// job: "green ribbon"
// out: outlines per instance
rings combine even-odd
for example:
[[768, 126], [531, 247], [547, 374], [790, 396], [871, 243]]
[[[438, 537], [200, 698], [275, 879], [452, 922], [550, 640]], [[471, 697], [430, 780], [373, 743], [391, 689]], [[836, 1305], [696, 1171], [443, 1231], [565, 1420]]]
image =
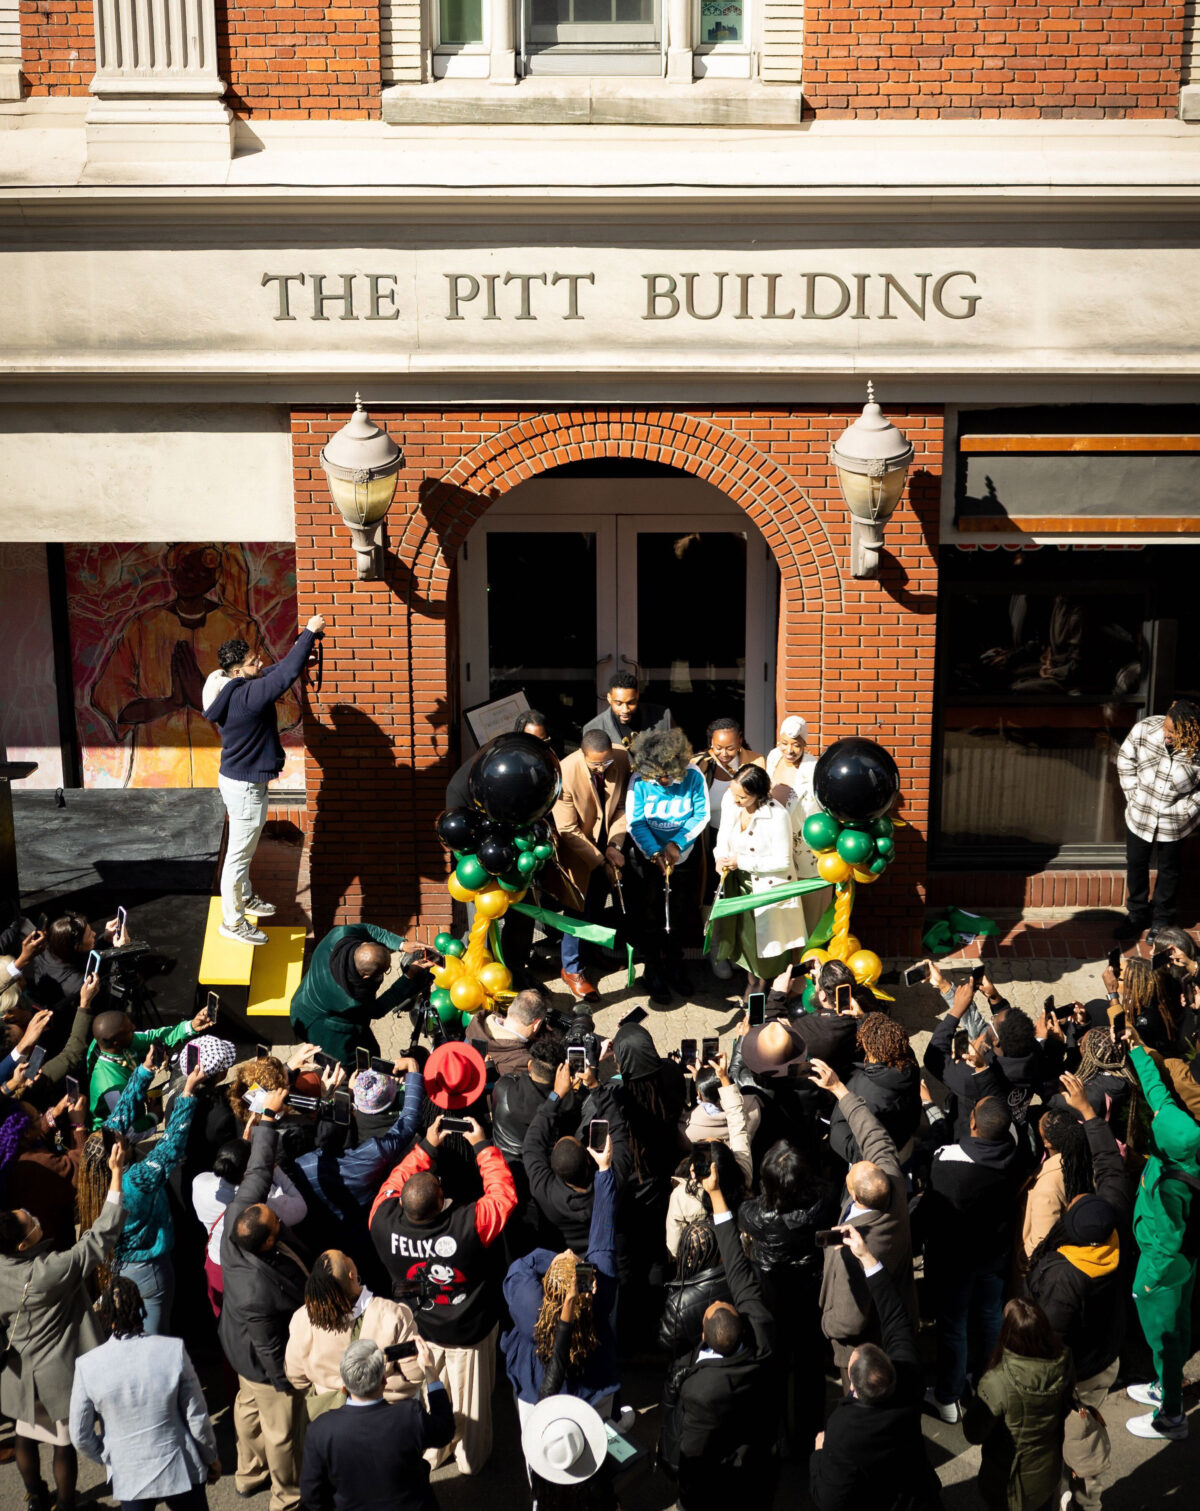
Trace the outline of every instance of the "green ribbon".
[[494, 920], [489, 926], [488, 935], [488, 948], [494, 959], [502, 965], [506, 965], [501, 946], [501, 933]]
[[[613, 928], [567, 917], [562, 914], [526, 903], [510, 903], [509, 908], [530, 917], [544, 927], [574, 936], [588, 942], [611, 948], [617, 943], [617, 932]], [[627, 956], [627, 986], [632, 987], [634, 983], [634, 953], [632, 945], [626, 944]]]
[[[769, 891], [717, 898], [711, 908], [703, 946], [705, 953], [709, 948], [712, 924], [720, 918], [759, 910], [777, 905], [816, 890], [827, 887], [831, 884], [821, 879], [802, 879], [773, 886]], [[817, 947], [827, 942], [831, 936], [835, 904], [831, 904], [808, 938], [806, 947]]]

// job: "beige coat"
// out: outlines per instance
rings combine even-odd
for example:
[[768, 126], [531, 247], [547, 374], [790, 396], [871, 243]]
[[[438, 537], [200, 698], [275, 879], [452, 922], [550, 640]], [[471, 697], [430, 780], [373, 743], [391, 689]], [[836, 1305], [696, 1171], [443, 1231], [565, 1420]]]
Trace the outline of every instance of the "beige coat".
[[1022, 1246], [1025, 1260], [1029, 1259], [1035, 1250], [1066, 1210], [1065, 1188], [1060, 1154], [1049, 1152], [1027, 1196], [1022, 1232]]
[[[748, 1124], [742, 1092], [736, 1084], [719, 1087], [719, 1096], [724, 1118], [718, 1121], [698, 1108], [693, 1112], [684, 1132], [691, 1142], [720, 1140], [728, 1145], [745, 1179], [747, 1190], [752, 1187], [753, 1173]], [[666, 1223], [666, 1244], [672, 1256], [677, 1255], [683, 1229], [687, 1224], [704, 1216], [706, 1211], [700, 1199], [688, 1191], [686, 1178], [676, 1177], [669, 1201]]]
[[[292, 1317], [285, 1357], [285, 1373], [296, 1391], [306, 1394], [311, 1386], [318, 1393], [342, 1389], [340, 1362], [351, 1339], [352, 1325], [337, 1333], [313, 1327], [303, 1305]], [[411, 1311], [407, 1306], [374, 1295], [365, 1308], [359, 1338], [373, 1340], [382, 1348], [416, 1338], [418, 1334]], [[413, 1358], [389, 1365], [385, 1378], [384, 1399], [389, 1402], [414, 1397], [424, 1376], [417, 1360]]]
[[[553, 820], [558, 836], [558, 861], [580, 893], [585, 894], [591, 873], [602, 864], [604, 857], [596, 842], [601, 834], [601, 810], [583, 751], [579, 749], [566, 756], [561, 764], [562, 792], [553, 809]], [[605, 773], [605, 800], [603, 816], [607, 827], [607, 843], [622, 848], [627, 831], [625, 805], [631, 766], [626, 751], [613, 747], [613, 763]]]

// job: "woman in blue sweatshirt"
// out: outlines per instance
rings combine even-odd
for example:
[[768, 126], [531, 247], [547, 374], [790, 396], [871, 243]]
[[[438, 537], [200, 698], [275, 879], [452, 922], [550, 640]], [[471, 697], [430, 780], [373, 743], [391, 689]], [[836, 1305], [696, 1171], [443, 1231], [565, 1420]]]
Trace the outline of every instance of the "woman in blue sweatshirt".
[[632, 941], [645, 960], [644, 984], [653, 1001], [665, 1005], [671, 1002], [671, 987], [686, 996], [693, 987], [682, 966], [683, 950], [701, 943], [701, 900], [705, 869], [704, 843], [710, 816], [708, 789], [702, 772], [692, 763], [693, 751], [682, 729], [646, 731], [635, 740], [630, 751], [632, 774], [626, 801], [628, 829], [633, 841], [629, 864], [630, 888], [628, 923]]

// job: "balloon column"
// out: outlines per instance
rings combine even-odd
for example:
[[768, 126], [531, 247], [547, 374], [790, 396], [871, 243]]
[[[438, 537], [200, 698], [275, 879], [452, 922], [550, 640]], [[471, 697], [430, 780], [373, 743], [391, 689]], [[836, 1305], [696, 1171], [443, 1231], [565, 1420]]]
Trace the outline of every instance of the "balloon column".
[[446, 810], [436, 822], [440, 843], [453, 855], [455, 866], [445, 885], [454, 899], [475, 904], [474, 921], [465, 942], [447, 933], [438, 934], [433, 947], [446, 958], [444, 966], [435, 972], [430, 1002], [444, 1025], [461, 1016], [461, 1022], [511, 992], [512, 974], [487, 948], [488, 930], [517, 901], [553, 854], [552, 831], [544, 819], [562, 789], [558, 759], [543, 741], [522, 733], [499, 736], [480, 749], [468, 773], [469, 806]]
[[858, 736], [837, 741], [820, 757], [814, 772], [814, 793], [823, 810], [808, 816], [803, 825], [803, 838], [815, 855], [818, 875], [835, 886], [835, 895], [832, 932], [827, 948], [807, 950], [803, 958], [843, 960], [859, 983], [872, 987], [882, 974], [882, 962], [876, 953], [863, 947], [849, 929], [856, 886], [873, 884], [886, 870], [894, 855], [894, 824], [887, 816], [899, 792], [899, 774], [892, 756], [876, 743]]

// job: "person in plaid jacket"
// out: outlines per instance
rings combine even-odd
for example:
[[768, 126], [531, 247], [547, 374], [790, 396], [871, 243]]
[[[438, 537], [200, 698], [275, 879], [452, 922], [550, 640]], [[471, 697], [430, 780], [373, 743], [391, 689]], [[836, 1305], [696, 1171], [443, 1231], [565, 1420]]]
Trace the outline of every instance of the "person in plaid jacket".
[[[1154, 716], [1136, 723], [1123, 744], [1117, 758], [1118, 775], [1126, 798], [1127, 916], [1115, 932], [1120, 939], [1136, 938], [1149, 923], [1155, 931], [1174, 922], [1182, 840], [1200, 826], [1200, 710], [1192, 701], [1180, 698], [1172, 703], [1165, 716]], [[1152, 909], [1148, 885], [1151, 854], [1156, 845], [1158, 873]]]

